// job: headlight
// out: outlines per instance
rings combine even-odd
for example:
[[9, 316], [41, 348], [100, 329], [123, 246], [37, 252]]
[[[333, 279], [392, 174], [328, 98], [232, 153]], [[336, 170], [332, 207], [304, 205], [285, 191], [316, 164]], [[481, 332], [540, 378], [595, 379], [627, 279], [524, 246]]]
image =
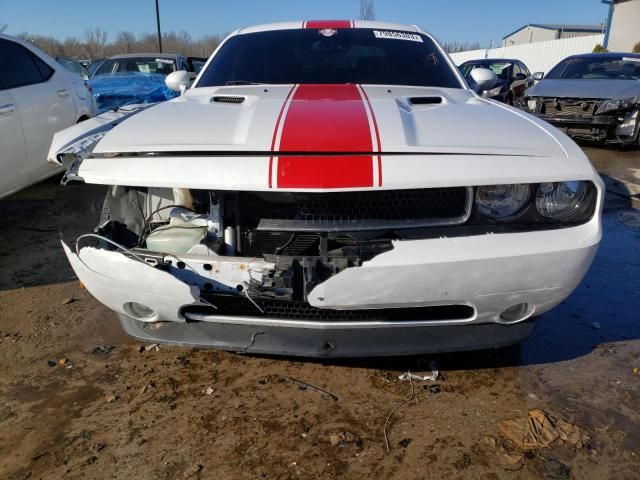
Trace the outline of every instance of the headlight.
[[502, 86], [499, 86], [492, 89], [483, 91], [482, 93], [482, 97], [487, 98], [493, 97], [499, 95], [502, 89]]
[[538, 187], [535, 201], [538, 212], [544, 217], [556, 220], [567, 220], [587, 211], [591, 207], [592, 199], [592, 190], [589, 186], [589, 182], [579, 181], [567, 181], [569, 182], [541, 183]]
[[488, 217], [497, 220], [505, 219], [514, 215], [520, 211], [528, 202], [530, 195], [530, 186], [527, 184], [507, 184], [503, 185], [482, 186], [477, 188], [476, 197], [476, 205], [479, 212]]
[[626, 99], [608, 100], [604, 101], [598, 108], [595, 113], [597, 115], [613, 112], [627, 110], [633, 107], [633, 106], [637, 101], [637, 97], [631, 97]]
[[530, 111], [535, 112], [537, 109], [537, 100], [535, 99], [528, 99], [527, 102], [527, 106]]

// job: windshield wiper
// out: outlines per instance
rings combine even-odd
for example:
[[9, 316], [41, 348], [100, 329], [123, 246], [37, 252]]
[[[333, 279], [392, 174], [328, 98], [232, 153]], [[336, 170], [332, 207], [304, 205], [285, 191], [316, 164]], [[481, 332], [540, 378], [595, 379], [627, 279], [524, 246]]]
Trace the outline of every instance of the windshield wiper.
[[243, 80], [230, 80], [225, 83], [225, 86], [240, 85], [263, 85], [263, 83], [258, 82], [254, 82]]

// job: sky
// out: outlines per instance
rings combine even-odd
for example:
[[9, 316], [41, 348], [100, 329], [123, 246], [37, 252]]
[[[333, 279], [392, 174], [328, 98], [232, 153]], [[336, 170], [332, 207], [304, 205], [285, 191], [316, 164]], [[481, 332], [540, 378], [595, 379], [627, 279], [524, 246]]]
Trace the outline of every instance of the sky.
[[[418, 25], [436, 36], [440, 41], [479, 42], [481, 46], [500, 45], [502, 37], [528, 23], [583, 24], [599, 24], [605, 21], [609, 8], [598, 0], [535, 0], [531, 1], [485, 0], [375, 0], [375, 19]], [[136, 33], [155, 32], [155, 0], [0, 0], [0, 26], [7, 25], [4, 33], [11, 35], [23, 32], [53, 36], [61, 40], [69, 36], [81, 37], [88, 27], [101, 27], [107, 31], [111, 41], [119, 31], [128, 30]], [[161, 25], [163, 31], [188, 31], [194, 39], [207, 34], [225, 34], [243, 26], [287, 20], [318, 19], [358, 19], [360, 0], [160, 0]]]

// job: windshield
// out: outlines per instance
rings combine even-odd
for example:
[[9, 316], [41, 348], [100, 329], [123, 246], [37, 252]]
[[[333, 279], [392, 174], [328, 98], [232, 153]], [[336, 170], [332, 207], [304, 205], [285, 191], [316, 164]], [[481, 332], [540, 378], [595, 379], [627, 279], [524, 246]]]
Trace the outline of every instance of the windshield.
[[594, 79], [625, 80], [640, 80], [640, 57], [628, 57], [620, 56], [618, 57], [595, 58], [583, 57], [571, 57], [562, 61], [552, 69], [546, 77], [548, 79]]
[[176, 70], [174, 60], [158, 57], [128, 57], [124, 58], [117, 58], [105, 60], [96, 71], [94, 76], [105, 75], [111, 75], [125, 73], [133, 73], [156, 74], [167, 75]]
[[427, 86], [458, 88], [463, 88], [453, 70], [430, 38], [416, 33], [366, 29], [297, 29], [271, 31], [237, 35], [227, 40], [203, 73], [196, 87], [248, 84], [341, 84], [348, 83]]
[[511, 77], [511, 73], [513, 65], [512, 63], [502, 61], [498, 62], [487, 61], [483, 62], [478, 61], [476, 62], [466, 62], [460, 66], [460, 70], [465, 78], [469, 78], [471, 71], [477, 68], [484, 68], [493, 71], [499, 79], [507, 80]]

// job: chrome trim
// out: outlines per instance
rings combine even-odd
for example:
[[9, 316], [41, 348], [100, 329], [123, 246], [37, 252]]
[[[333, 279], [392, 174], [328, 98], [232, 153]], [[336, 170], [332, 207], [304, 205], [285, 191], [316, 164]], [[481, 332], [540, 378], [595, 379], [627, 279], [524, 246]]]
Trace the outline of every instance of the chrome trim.
[[456, 325], [472, 323], [477, 319], [477, 312], [474, 307], [474, 314], [469, 318], [456, 320], [394, 321], [324, 321], [302, 320], [268, 319], [257, 317], [225, 316], [221, 315], [184, 312], [184, 317], [190, 321], [198, 321], [225, 324], [246, 325], [258, 327], [283, 327], [305, 329], [332, 330], [337, 329], [360, 329], [410, 327], [441, 326], [446, 325]]
[[307, 232], [328, 231], [333, 232], [344, 231], [348, 232], [390, 229], [401, 229], [446, 226], [460, 225], [465, 223], [470, 219], [474, 197], [474, 192], [473, 187], [466, 187], [467, 193], [464, 206], [464, 212], [461, 216], [438, 219], [434, 218], [380, 221], [353, 221], [348, 223], [331, 221], [315, 221], [280, 219], [261, 219], [256, 230], [261, 231], [288, 231]]

